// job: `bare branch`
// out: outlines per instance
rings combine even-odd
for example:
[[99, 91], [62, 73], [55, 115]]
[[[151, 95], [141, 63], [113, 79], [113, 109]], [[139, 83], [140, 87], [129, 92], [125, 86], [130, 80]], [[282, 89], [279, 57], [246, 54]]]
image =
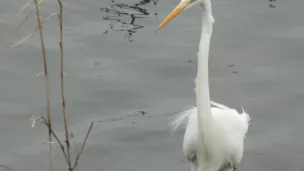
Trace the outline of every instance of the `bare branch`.
[[52, 134], [59, 145], [63, 154], [67, 164], [68, 164], [68, 158], [66, 154], [65, 149], [63, 144], [58, 137], [54, 131], [50, 126], [50, 125], [47, 120], [43, 117], [41, 117], [41, 122], [47, 126], [51, 131], [51, 135]]
[[29, 17], [33, 12], [34, 11], [30, 11], [26, 16], [22, 22], [18, 25], [17, 30], [22, 27], [25, 22], [29, 19]]
[[60, 70], [61, 96], [62, 108], [62, 112], [64, 120], [65, 138], [66, 138], [65, 143], [66, 143], [67, 155], [67, 163], [70, 171], [72, 171], [72, 165], [70, 149], [70, 144], [68, 127], [66, 110], [66, 106], [64, 88], [64, 63], [63, 44], [63, 16], [62, 5], [61, 0], [58, 0], [59, 8], [59, 12], [58, 16], [59, 20], [60, 38], [59, 44], [60, 48]]
[[32, 33], [29, 33], [27, 36], [16, 42], [9, 47], [13, 48], [25, 42], [28, 38], [32, 36]]
[[[10, 17], [11, 19], [14, 18], [26, 9], [30, 4], [33, 0], [28, 0], [30, 1], [26, 1], [28, 2], [26, 3], [17, 11], [11, 14]], [[34, 6], [38, 6], [46, 0], [41, 0], [37, 3], [38, 4]]]
[[82, 153], [87, 140], [90, 133], [94, 124], [94, 122], [91, 122], [91, 124], [89, 128], [85, 138], [83, 142], [80, 150], [77, 154], [75, 162], [72, 170], [74, 170], [77, 166], [79, 159]]
[[32, 1], [33, 0], [29, 0], [26, 4], [22, 6], [20, 10], [17, 11], [10, 15], [12, 16], [9, 17], [13, 18], [19, 14], [23, 11], [29, 6]]
[[[52, 131], [51, 112], [50, 105], [51, 107], [50, 101], [50, 97], [49, 82], [47, 65], [47, 61], [45, 48], [43, 35], [43, 31], [41, 22], [40, 17], [39, 3], [43, 2], [43, 0], [42, 0], [38, 2], [38, 0], [34, 0], [35, 7], [36, 11], [37, 24], [39, 31], [40, 35], [40, 39], [42, 54], [44, 66], [44, 74], [46, 82], [45, 89], [46, 97], [47, 115], [47, 122], [49, 125], [48, 129], [49, 129], [48, 133], [49, 141], [50, 142], [52, 142]], [[50, 143], [49, 146], [49, 157], [50, 171], [53, 171], [54, 165], [53, 167], [52, 150], [52, 144]]]
[[[38, 30], [39, 30], [38, 25], [33, 32], [28, 34], [28, 35], [23, 38], [20, 40], [16, 42], [9, 47], [13, 48], [16, 47], [23, 43], [29, 38]], [[41, 25], [42, 25], [51, 18], [51, 17], [56, 15], [58, 13], [54, 13], [50, 15], [45, 19], [40, 19]]]

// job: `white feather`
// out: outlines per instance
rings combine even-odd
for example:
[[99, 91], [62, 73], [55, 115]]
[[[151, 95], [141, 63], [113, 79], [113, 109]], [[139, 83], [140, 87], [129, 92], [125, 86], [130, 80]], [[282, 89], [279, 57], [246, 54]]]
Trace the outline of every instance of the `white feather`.
[[[169, 117], [169, 122], [170, 128], [174, 131], [175, 131], [180, 128], [181, 128], [185, 129], [187, 125], [190, 115], [196, 115], [197, 113], [197, 107], [191, 106], [191, 107]], [[226, 111], [226, 113], [229, 117], [229, 113], [232, 111], [233, 113], [236, 112], [239, 119], [246, 124], [246, 123], [250, 124], [251, 119], [250, 115], [246, 113], [243, 107], [242, 108], [242, 113], [238, 113], [237, 111], [226, 106], [222, 104], [218, 103], [214, 101], [211, 101], [211, 105], [215, 106], [216, 107], [211, 107], [212, 114], [216, 116], [219, 116], [218, 113], [221, 113]], [[247, 132], [248, 128], [244, 131]]]
[[[209, 143], [208, 150], [212, 150], [212, 154], [220, 156], [227, 156], [221, 154], [221, 151], [217, 150], [220, 149], [230, 147], [229, 150], [231, 150], [229, 153], [233, 154], [231, 159], [226, 160], [233, 160], [232, 162], [235, 164], [239, 164], [242, 158], [243, 154], [243, 141], [246, 136], [250, 122], [251, 118], [245, 111], [242, 107], [242, 112], [238, 113], [237, 111], [217, 102], [211, 101], [211, 104], [215, 107], [211, 107], [211, 112], [214, 119], [217, 130], [213, 136], [212, 134], [212, 138], [209, 137], [208, 141], [213, 143]], [[198, 135], [198, 120], [197, 107], [191, 107], [170, 117], [169, 118], [169, 123], [173, 131], [175, 131], [180, 128], [186, 129], [184, 136], [183, 145], [183, 150], [186, 157], [201, 147], [203, 142], [200, 142]], [[215, 168], [221, 166], [214, 166]]]
[[[185, 157], [189, 158], [191, 171], [217, 171], [221, 170], [230, 171], [240, 163], [243, 156], [244, 140], [248, 130], [250, 120], [251, 120], [250, 116], [243, 110], [241, 114], [234, 109], [210, 100], [209, 83], [209, 73], [208, 66], [209, 60], [210, 40], [212, 35], [214, 20], [211, 7], [211, 0], [198, 0], [194, 1], [188, 0], [181, 0], [181, 2], [177, 8], [188, 6], [187, 9], [196, 4], [200, 4], [202, 8], [202, 29], [199, 47], [199, 51], [198, 55], [196, 85], [195, 89], [196, 95], [196, 107], [192, 107], [170, 117], [169, 122], [173, 131], [183, 127], [185, 131], [183, 143], [183, 150]], [[194, 154], [196, 157], [193, 159]]]
[[196, 113], [197, 108], [195, 107], [189, 107], [189, 108], [178, 113], [170, 117], [169, 118], [170, 127], [171, 127], [173, 131], [175, 131], [179, 128], [185, 128], [187, 125], [188, 119], [191, 114]]

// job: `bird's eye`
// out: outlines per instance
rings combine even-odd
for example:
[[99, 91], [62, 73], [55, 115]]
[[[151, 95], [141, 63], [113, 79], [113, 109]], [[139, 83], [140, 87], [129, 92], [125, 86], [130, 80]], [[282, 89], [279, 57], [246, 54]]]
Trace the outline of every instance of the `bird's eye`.
[[193, 163], [197, 161], [197, 155], [195, 154], [190, 154], [192, 155], [188, 156], [188, 161], [192, 162]]

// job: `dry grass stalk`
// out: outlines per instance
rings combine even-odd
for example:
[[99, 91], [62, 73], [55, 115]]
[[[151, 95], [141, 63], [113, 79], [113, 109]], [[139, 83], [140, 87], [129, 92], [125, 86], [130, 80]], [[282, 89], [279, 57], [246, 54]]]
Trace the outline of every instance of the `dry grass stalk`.
[[89, 135], [90, 135], [92, 128], [94, 124], [94, 122], [91, 122], [91, 124], [89, 128], [85, 138], [83, 142], [80, 150], [77, 154], [75, 162], [72, 169], [74, 171], [78, 164], [79, 160], [80, 157], [82, 153], [87, 140]]
[[[61, 71], [60, 69], [61, 89], [61, 96], [62, 108], [62, 112], [64, 120], [65, 138], [66, 147], [67, 151], [65, 153], [64, 148], [62, 148], [62, 152], [63, 152], [66, 158], [67, 163], [69, 171], [74, 171], [78, 164], [80, 157], [82, 153], [87, 140], [91, 132], [94, 122], [91, 122], [91, 124], [89, 128], [80, 150], [77, 154], [76, 157], [73, 167], [72, 168], [72, 163], [70, 149], [70, 143], [68, 127], [67, 118], [66, 107], [64, 89], [64, 66], [63, 37], [63, 8], [61, 0], [56, 0], [58, 1], [59, 9], [58, 19], [59, 19], [60, 39], [59, 43], [60, 51], [60, 65]], [[62, 144], [58, 138], [56, 138], [59, 144]]]
[[[10, 15], [11, 20], [13, 18], [14, 18], [26, 9], [30, 4], [33, 0], [28, 0], [30, 1], [26, 1], [28, 2], [26, 3], [17, 11]], [[46, 0], [41, 0], [40, 1], [39, 0], [37, 4], [39, 7], [39, 5], [45, 1]]]
[[59, 44], [60, 48], [60, 73], [61, 93], [62, 111], [64, 122], [65, 135], [66, 141], [65, 139], [66, 146], [67, 152], [66, 150], [67, 156], [67, 163], [70, 171], [72, 171], [71, 153], [70, 150], [70, 143], [69, 136], [67, 119], [66, 108], [65, 96], [64, 91], [64, 63], [63, 44], [63, 16], [62, 5], [61, 0], [58, 0], [59, 10], [58, 18], [59, 20], [60, 38]]
[[13, 15], [12, 13], [10, 17], [13, 18], [22, 12], [29, 6], [32, 1], [33, 0], [29, 0], [26, 4], [21, 7], [21, 9], [16, 12], [14, 12]]
[[32, 33], [29, 33], [27, 36], [16, 42], [9, 47], [13, 48], [23, 43], [29, 38], [32, 36]]
[[[21, 9], [16, 12], [12, 14], [11, 15], [10, 17], [11, 19], [14, 18], [22, 12], [29, 6], [32, 1], [33, 0], [29, 0]], [[24, 23], [27, 23], [25, 22], [29, 19], [30, 15], [34, 12], [32, 11], [30, 11], [22, 21], [19, 25], [16, 30], [17, 30], [21, 27], [22, 27]], [[39, 6], [43, 1], [44, 3], [44, 0], [40, 0], [38, 3]]]
[[[47, 116], [47, 120], [49, 125], [48, 130], [49, 130], [48, 132], [49, 142], [52, 142], [52, 133], [51, 135], [52, 128], [51, 115], [51, 111], [50, 106], [51, 108], [50, 99], [49, 81], [48, 72], [47, 61], [45, 48], [43, 34], [42, 23], [41, 25], [40, 14], [39, 5], [37, 0], [34, 0], [35, 9], [36, 11], [37, 25], [39, 30], [40, 36], [40, 40], [42, 53], [44, 66], [44, 76], [46, 81], [45, 88], [46, 98]], [[49, 143], [49, 170], [52, 171], [53, 171], [54, 165], [53, 167], [52, 150], [52, 143]], [[39, 1], [41, 2], [43, 0]]]
[[48, 127], [51, 131], [51, 133], [54, 137], [56, 141], [59, 145], [61, 149], [61, 151], [62, 151], [67, 164], [68, 164], [68, 158], [65, 151], [65, 148], [63, 144], [60, 140], [55, 132], [50, 126], [50, 125], [47, 120], [43, 117], [38, 117], [41, 122], [47, 126], [47, 129]]
[[[95, 122], [91, 122], [90, 126], [85, 136], [85, 138], [83, 142], [82, 143], [81, 147], [76, 156], [76, 158], [74, 162], [73, 167], [69, 168], [69, 171], [75, 171], [75, 169], [76, 169], [81, 155], [82, 155], [84, 148], [85, 145], [87, 141], [93, 127], [94, 123]], [[68, 157], [63, 144], [53, 129], [52, 127], [51, 129], [51, 133], [55, 139], [57, 143], [58, 143], [65, 158], [67, 164], [69, 167], [69, 162]], [[47, 120], [43, 117], [37, 116], [32, 117], [37, 119], [41, 121], [46, 127], [50, 128], [50, 125]]]
[[[46, 82], [45, 83], [47, 114], [47, 120], [43, 117], [39, 116], [34, 116], [31, 120], [33, 121], [32, 126], [33, 128], [37, 119], [40, 121], [48, 128], [49, 142], [49, 155], [50, 171], [53, 171], [54, 168], [52, 156], [52, 144], [55, 144], [52, 141], [52, 136], [59, 145], [64, 156], [66, 162], [68, 166], [68, 171], [75, 171], [79, 162], [80, 157], [83, 153], [84, 147], [91, 132], [94, 122], [91, 122], [90, 126], [87, 132], [84, 140], [79, 151], [77, 150], [76, 158], [73, 164], [72, 163], [71, 155], [70, 150], [71, 146], [70, 142], [71, 140], [69, 136], [66, 107], [64, 88], [64, 59], [63, 36], [63, 15], [62, 4], [61, 0], [57, 0], [60, 8], [58, 13], [53, 13], [47, 18], [43, 20], [40, 16], [39, 4], [45, 1], [43, 0], [34, 0], [35, 10], [36, 11], [37, 25], [33, 33], [29, 33], [26, 37], [15, 43], [11, 47], [18, 46], [24, 42], [38, 30], [39, 31], [41, 47], [44, 67], [44, 74]], [[62, 112], [64, 120], [65, 140], [65, 146], [56, 134], [52, 127], [51, 116], [50, 101], [49, 78], [48, 73], [48, 69], [44, 39], [42, 26], [44, 22], [45, 22], [55, 15], [57, 15], [59, 19], [60, 38], [59, 42], [60, 52], [60, 66], [61, 70], [60, 72], [61, 92]], [[32, 2], [33, 0], [30, 1], [22, 7], [16, 15], [23, 11], [28, 5], [28, 3]], [[25, 23], [32, 12], [30, 12], [25, 19], [18, 28], [19, 28]], [[10, 168], [0, 165], [0, 167], [8, 169]]]
[[26, 16], [23, 21], [19, 24], [16, 30], [18, 30], [22, 27], [24, 23], [27, 23], [25, 22], [29, 19], [30, 15], [34, 12], [32, 11], [30, 11]]
[[[13, 44], [9, 47], [13, 48], [16, 47], [23, 43], [29, 38], [38, 30], [39, 30], [39, 27], [37, 26], [34, 31], [30, 33], [26, 36]], [[59, 13], [52, 13], [52, 14], [47, 17], [48, 18], [42, 19], [40, 18], [41, 25], [42, 25], [47, 21], [53, 16], [57, 15]], [[23, 21], [24, 23], [27, 19], [26, 17], [25, 20]], [[21, 26], [22, 25], [18, 26], [21, 27]]]

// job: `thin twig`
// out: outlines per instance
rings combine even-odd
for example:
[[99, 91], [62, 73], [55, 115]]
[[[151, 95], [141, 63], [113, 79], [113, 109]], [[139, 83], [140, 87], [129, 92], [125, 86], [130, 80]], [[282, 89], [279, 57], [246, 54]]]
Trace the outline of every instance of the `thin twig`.
[[75, 162], [73, 168], [73, 170], [76, 168], [80, 157], [82, 153], [87, 140], [90, 133], [94, 124], [94, 122], [91, 122], [91, 124], [89, 128], [85, 138], [83, 142], [80, 150], [77, 154]]
[[30, 15], [34, 12], [32, 11], [30, 11], [26, 16], [24, 19], [19, 25], [16, 30], [18, 30], [22, 27], [24, 23], [27, 23], [25, 22], [29, 19]]
[[[40, 38], [42, 54], [43, 58], [44, 66], [44, 70], [45, 74], [44, 74], [46, 81], [45, 89], [46, 97], [47, 115], [47, 119], [49, 126], [48, 136], [49, 138], [49, 142], [52, 142], [52, 132], [51, 134], [52, 129], [51, 118], [50, 101], [49, 82], [47, 66], [47, 61], [45, 48], [44, 44], [43, 33], [42, 25], [40, 19], [40, 12], [38, 3], [38, 0], [34, 0], [35, 4], [36, 13], [37, 23], [40, 34]], [[50, 171], [53, 171], [53, 167], [52, 150], [52, 145], [53, 144], [49, 143], [49, 157]], [[39, 2], [43, 2], [41, 1], [43, 0], [39, 1]]]
[[[51, 134], [52, 134], [59, 145], [67, 163], [68, 165], [68, 158], [65, 152], [65, 149], [63, 144], [60, 140], [52, 128], [51, 130]], [[44, 123], [49, 129], [50, 127], [50, 126], [47, 120], [43, 117], [41, 117], [42, 123]]]
[[20, 9], [20, 11], [19, 9], [16, 13], [15, 11], [13, 14], [12, 13], [10, 17], [13, 18], [23, 11], [29, 6], [32, 1], [33, 0], [29, 0], [28, 2], [27, 0], [27, 3], [23, 5]]
[[64, 63], [63, 44], [63, 16], [62, 5], [61, 0], [58, 0], [59, 8], [59, 15], [58, 13], [60, 32], [60, 39], [59, 43], [60, 49], [60, 68], [61, 88], [61, 94], [62, 108], [62, 112], [64, 120], [65, 136], [66, 140], [65, 140], [67, 152], [67, 157], [69, 170], [72, 171], [72, 165], [70, 149], [70, 144], [68, 128], [67, 120], [66, 107], [65, 97], [64, 90]]
[[[26, 3], [17, 11], [10, 15], [10, 19], [13, 19], [14, 18], [21, 13], [29, 6], [32, 1], [33, 0], [28, 0], [30, 1], [26, 1], [28, 2]], [[38, 2], [36, 6], [38, 6], [46, 0], [41, 0], [39, 1]]]
[[[11, 45], [10, 47], [13, 48], [17, 46], [18, 46], [23, 43], [29, 38], [33, 35], [34, 35], [34, 34], [38, 29], [39, 31], [39, 27], [37, 26], [34, 30], [34, 31], [30, 33], [26, 36], [18, 41]], [[57, 14], [58, 13], [53, 13], [51, 14], [47, 17], [44, 19], [40, 19], [41, 25], [42, 25], [47, 21], [53, 16]]]
[[13, 48], [25, 42], [28, 38], [32, 36], [32, 33], [29, 33], [27, 36], [16, 42], [9, 47]]

